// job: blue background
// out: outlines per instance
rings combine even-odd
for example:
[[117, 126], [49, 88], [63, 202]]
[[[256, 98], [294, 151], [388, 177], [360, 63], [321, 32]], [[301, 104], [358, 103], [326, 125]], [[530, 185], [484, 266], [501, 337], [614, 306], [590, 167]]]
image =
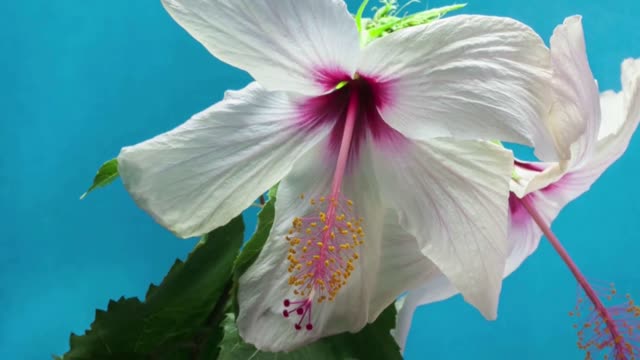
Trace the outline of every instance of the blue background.
[[[137, 208], [119, 183], [91, 195], [84, 201], [78, 201], [100, 163], [117, 155], [120, 146], [135, 143], [172, 128], [196, 112], [221, 99], [225, 89], [241, 89], [250, 79], [247, 75], [216, 60], [169, 18], [158, 1], [0, 1], [0, 209], [0, 356], [6, 359], [44, 359], [67, 350], [69, 332], [82, 332], [92, 322], [95, 308], [104, 308], [109, 298], [144, 295], [149, 282], [158, 282], [177, 257], [183, 258], [195, 242], [175, 239]], [[488, 322], [459, 298], [418, 310], [406, 352], [406, 359], [577, 359], [582, 357], [575, 345], [576, 337], [567, 314], [575, 302], [575, 281], [546, 241], [521, 269], [505, 281], [498, 321]], [[637, 262], [640, 245], [637, 236], [640, 193], [636, 188], [640, 155], [640, 136], [636, 136], [623, 158], [611, 167], [589, 192], [565, 208], [553, 227], [586, 274], [606, 281], [615, 280], [620, 290], [629, 290], [640, 298], [640, 277]], [[546, 39], [566, 15], [583, 14], [591, 67], [602, 89], [619, 89], [619, 67], [623, 57], [640, 57], [640, 33], [637, 28], [640, 1], [475, 0], [463, 12], [510, 16], [529, 24]], [[255, 225], [255, 211], [247, 215], [249, 230]], [[449, 1], [431, 1], [429, 7], [447, 5]], [[348, 3], [355, 12], [356, 0]]]

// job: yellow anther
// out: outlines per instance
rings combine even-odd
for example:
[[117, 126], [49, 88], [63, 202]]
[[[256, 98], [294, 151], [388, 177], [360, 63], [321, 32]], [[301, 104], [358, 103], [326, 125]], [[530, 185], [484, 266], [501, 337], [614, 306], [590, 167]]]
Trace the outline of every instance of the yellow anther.
[[325, 260], [325, 266], [328, 267], [329, 265], [329, 260]]
[[313, 228], [314, 228], [318, 225], [317, 224], [316, 222], [312, 222], [311, 224], [310, 222], [310, 227]]
[[312, 197], [309, 201], [310, 205], [314, 205], [316, 204], [316, 200], [313, 198]]
[[329, 229], [330, 228], [326, 225], [325, 225], [322, 230], [323, 231], [328, 231]]
[[353, 206], [353, 201], [348, 199], [347, 202], [347, 203], [349, 206]]
[[324, 244], [321, 242], [317, 242], [316, 246], [317, 244], [317, 246], [322, 248]]
[[325, 197], [323, 196], [322, 195], [319, 199], [321, 203], [325, 201]]
[[307, 246], [303, 246], [302, 250], [304, 254], [305, 253], [309, 250], [308, 249]]
[[348, 230], [342, 229], [341, 231], [340, 229], [340, 233], [343, 235], [347, 235], [349, 233]]
[[318, 255], [313, 255], [313, 259], [315, 260], [319, 260], [320, 258], [320, 256]]
[[359, 257], [358, 253], [354, 253], [352, 256], [354, 260], [355, 258], [355, 260], [359, 259]]
[[328, 247], [328, 248], [330, 252], [334, 252], [335, 250], [335, 246], [332, 245]]
[[333, 232], [331, 232], [330, 235], [331, 239], [335, 239], [336, 237], [335, 233]]
[[307, 234], [311, 234], [312, 231], [311, 228], [307, 228], [306, 231]]

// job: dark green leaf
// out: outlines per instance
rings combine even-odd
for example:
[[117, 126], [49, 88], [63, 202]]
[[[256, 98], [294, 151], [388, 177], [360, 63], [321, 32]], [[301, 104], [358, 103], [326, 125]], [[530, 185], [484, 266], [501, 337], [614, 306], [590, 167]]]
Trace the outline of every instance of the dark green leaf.
[[223, 323], [224, 333], [224, 338], [220, 344], [221, 349], [218, 360], [244, 360], [248, 359], [257, 360], [314, 360], [343, 359], [363, 360], [380, 359], [389, 360], [402, 359], [399, 348], [389, 332], [395, 325], [396, 310], [393, 304], [382, 313], [376, 321], [368, 325], [357, 334], [345, 333], [326, 338], [289, 353], [272, 353], [259, 351], [254, 347], [242, 341], [238, 333], [233, 314], [229, 313]]
[[99, 187], [103, 187], [108, 185], [117, 179], [119, 175], [118, 170], [118, 166], [117, 159], [114, 158], [104, 163], [100, 168], [96, 174], [94, 178], [93, 183], [89, 188], [80, 198], [81, 200], [85, 198], [88, 194]]
[[244, 228], [242, 217], [238, 216], [226, 225], [207, 234], [197, 245], [185, 262], [176, 261], [160, 285], [149, 287], [145, 301], [141, 302], [136, 298], [120, 300], [116, 302], [110, 302], [107, 311], [97, 311], [95, 321], [83, 336], [71, 335], [71, 350], [64, 356], [64, 360], [109, 359], [154, 359], [171, 360], [194, 359], [210, 359], [216, 356], [218, 343], [222, 336], [220, 326], [229, 297], [233, 262], [242, 243]]

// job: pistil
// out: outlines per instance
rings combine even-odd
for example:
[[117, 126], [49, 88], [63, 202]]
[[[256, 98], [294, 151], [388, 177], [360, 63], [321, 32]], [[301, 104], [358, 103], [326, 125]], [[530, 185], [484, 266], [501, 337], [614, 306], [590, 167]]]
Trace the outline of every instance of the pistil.
[[[592, 359], [592, 348], [598, 351], [608, 348], [613, 350], [613, 356], [604, 355], [604, 359], [619, 360], [633, 360], [638, 357], [639, 351], [637, 346], [638, 338], [632, 332], [640, 330], [640, 325], [635, 325], [640, 319], [640, 310], [627, 294], [626, 302], [623, 306], [617, 305], [608, 309], [603, 303], [597, 293], [572, 259], [566, 250], [552, 231], [549, 226], [537, 210], [529, 197], [525, 197], [518, 200], [531, 216], [572, 273], [589, 300], [593, 305], [594, 314], [587, 321], [579, 331], [579, 337], [578, 346], [582, 349], [587, 351], [586, 359]], [[585, 341], [585, 330], [591, 330], [594, 335], [593, 339]], [[583, 299], [579, 297], [576, 313], [571, 312], [569, 316], [580, 316], [578, 312]], [[613, 287], [606, 296], [609, 300], [617, 293]], [[604, 324], [604, 331], [600, 328]]]
[[[329, 196], [310, 197], [308, 201], [312, 208], [311, 215], [293, 218], [292, 226], [286, 238], [290, 245], [288, 256], [290, 277], [288, 282], [294, 289], [292, 294], [300, 300], [284, 299], [283, 304], [285, 308], [281, 313], [286, 319], [294, 315], [300, 317], [293, 327], [297, 330], [313, 330], [311, 311], [314, 301], [319, 304], [328, 301], [333, 301], [340, 290], [344, 287], [355, 268], [354, 262], [360, 258], [355, 249], [364, 243], [363, 219], [355, 216], [353, 201], [344, 197], [342, 193], [342, 185], [352, 149], [352, 142], [360, 106], [358, 92], [359, 83], [351, 80], [346, 86], [350, 94], [346, 112], [346, 117]], [[305, 195], [301, 194], [301, 199], [305, 200]]]

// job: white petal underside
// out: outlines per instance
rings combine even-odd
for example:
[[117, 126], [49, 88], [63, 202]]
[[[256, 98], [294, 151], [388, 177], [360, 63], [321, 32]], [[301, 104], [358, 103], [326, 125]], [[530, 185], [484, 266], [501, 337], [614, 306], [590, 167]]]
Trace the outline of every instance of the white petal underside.
[[[582, 140], [578, 139], [578, 145], [574, 150], [592, 146], [593, 150], [586, 153], [573, 153], [578, 156], [565, 173], [548, 185], [530, 193], [526, 196], [549, 226], [553, 222], [561, 210], [570, 202], [586, 192], [605, 170], [623, 154], [640, 120], [640, 60], [628, 60], [624, 61], [622, 68], [622, 77], [623, 91], [619, 93], [608, 91], [603, 93], [600, 98], [602, 116], [597, 143], [593, 134], [585, 135], [591, 145], [579, 144]], [[520, 266], [524, 260], [536, 250], [543, 233], [524, 208], [520, 209], [514, 213], [512, 208], [509, 238], [511, 248], [505, 272], [505, 277]], [[538, 178], [546, 176], [542, 173]]]
[[[579, 163], [592, 152], [596, 142], [598, 130], [600, 126], [600, 106], [598, 88], [589, 66], [580, 15], [565, 19], [562, 25], [556, 27], [550, 41], [550, 50], [553, 72], [552, 90], [554, 98], [552, 110], [546, 120], [551, 133], [555, 140], [557, 152], [561, 155], [561, 159], [567, 160], [571, 158], [572, 163]], [[552, 160], [542, 158], [540, 160]]]
[[602, 121], [598, 136], [598, 141], [594, 153], [590, 159], [580, 164], [577, 170], [581, 177], [589, 178], [592, 183], [614, 162], [625, 152], [636, 129], [640, 120], [640, 59], [626, 59], [622, 65], [622, 93], [604, 92], [601, 97]]
[[293, 162], [326, 135], [328, 128], [319, 128], [313, 132], [302, 132], [296, 124], [299, 114], [298, 106], [287, 94], [280, 92], [269, 92], [255, 82], [241, 91], [228, 92], [222, 101], [194, 116], [184, 124], [168, 132], [136, 145], [123, 148], [118, 158], [119, 171], [125, 186], [139, 206], [146, 211], [159, 223], [177, 235], [184, 238], [203, 234], [225, 224], [244, 210], [261, 194], [281, 179], [290, 169]]

